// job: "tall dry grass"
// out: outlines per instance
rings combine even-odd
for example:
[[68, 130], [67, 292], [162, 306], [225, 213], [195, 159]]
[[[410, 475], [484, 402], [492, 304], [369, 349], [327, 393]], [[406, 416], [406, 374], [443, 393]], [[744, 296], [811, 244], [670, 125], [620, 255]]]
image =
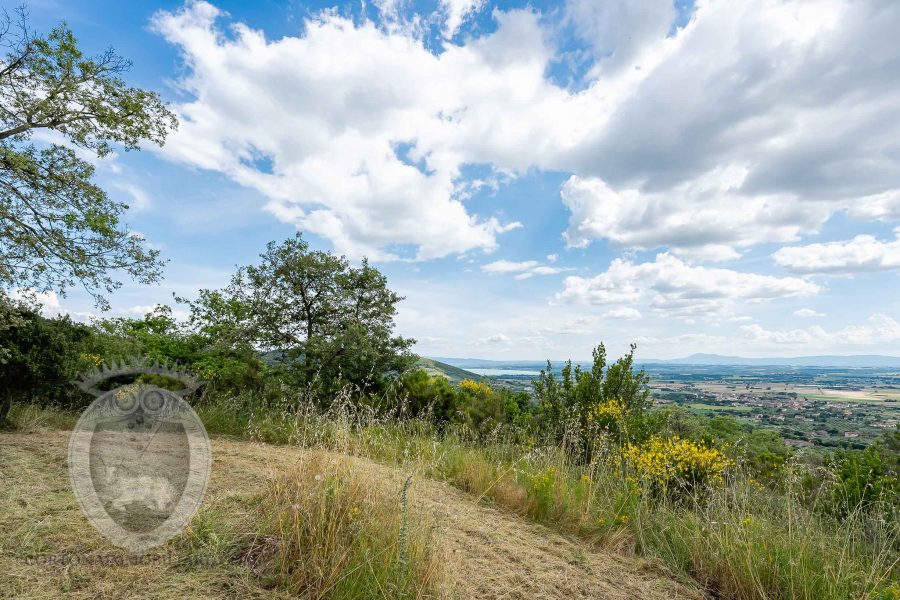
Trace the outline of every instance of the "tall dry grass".
[[[211, 433], [224, 433], [276, 444], [292, 444], [391, 464], [425, 477], [443, 480], [471, 494], [476, 501], [487, 501], [610, 549], [649, 557], [677, 577], [696, 581], [717, 597], [737, 599], [900, 599], [900, 518], [889, 509], [852, 512], [846, 520], [829, 519], [812, 509], [799, 481], [802, 465], [794, 465], [779, 487], [762, 487], [737, 466], [722, 483], [676, 499], [654, 493], [624, 465], [617, 448], [610, 446], [597, 453], [590, 464], [574, 462], [561, 447], [534, 442], [522, 444], [500, 430], [488, 438], [474, 438], [463, 430], [438, 431], [428, 421], [401, 421], [355, 405], [345, 396], [324, 413], [300, 402], [286, 402], [280, 407], [255, 407], [240, 415], [222, 408], [198, 409]], [[401, 514], [397, 504], [371, 498], [372, 511], [391, 525], [383, 531], [375, 527], [362, 538], [353, 537], [346, 516], [365, 489], [352, 482], [351, 473], [325, 465], [313, 467], [333, 473], [332, 483], [309, 488], [297, 482], [309, 482], [309, 471], [290, 475], [271, 490], [267, 502], [282, 528], [271, 531], [280, 541], [278, 580], [292, 589], [335, 590], [336, 573], [349, 573], [346, 589], [363, 590], [365, 572], [374, 590], [395, 589], [407, 594], [436, 593], [430, 568], [416, 567], [417, 576], [406, 582], [396, 579], [388, 565], [398, 562]], [[343, 549], [335, 555], [347, 559], [334, 566], [312, 546], [329, 539], [324, 547]], [[300, 530], [292, 525], [296, 503], [308, 517], [297, 523], [319, 523], [323, 530]], [[231, 408], [247, 410], [247, 404], [237, 399]], [[288, 567], [294, 559], [304, 561], [298, 571]], [[303, 495], [314, 488], [320, 496]], [[368, 548], [359, 555], [353, 547]], [[339, 496], [325, 491], [341, 489]]]
[[309, 454], [295, 470], [280, 474], [271, 482], [260, 500], [260, 537], [245, 551], [245, 557], [257, 563], [257, 569], [279, 587], [304, 598], [409, 599], [433, 598], [441, 596], [441, 564], [432, 526], [422, 514], [411, 514], [410, 479], [403, 480], [397, 489], [394, 482], [373, 483], [358, 469], [352, 468], [347, 458], [317, 451]]

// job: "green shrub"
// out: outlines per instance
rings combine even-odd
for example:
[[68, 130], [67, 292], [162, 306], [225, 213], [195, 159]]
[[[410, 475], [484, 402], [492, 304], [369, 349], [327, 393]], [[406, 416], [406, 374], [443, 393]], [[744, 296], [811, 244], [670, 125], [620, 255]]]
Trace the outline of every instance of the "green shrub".
[[886, 436], [886, 441], [877, 442], [862, 450], [851, 450], [839, 451], [827, 457], [825, 461], [828, 477], [823, 479], [820, 486], [820, 494], [825, 496], [819, 506], [823, 511], [840, 519], [846, 519], [857, 513], [882, 513], [888, 516], [894, 516], [900, 509], [900, 471], [898, 465], [900, 454], [887, 442], [898, 433], [894, 432], [891, 437]]
[[68, 409], [79, 408], [85, 405], [89, 398], [78, 390], [73, 384], [79, 373], [92, 364], [92, 358], [86, 351], [93, 332], [86, 326], [75, 323], [67, 316], [49, 319], [41, 316], [37, 309], [13, 302], [0, 293], [0, 379], [3, 383], [3, 388], [0, 392], [0, 424], [4, 421], [13, 401], [28, 401], [43, 406], [57, 406]]
[[[648, 378], [643, 371], [634, 372], [633, 367], [634, 345], [627, 355], [607, 367], [605, 346], [601, 343], [593, 352], [593, 363], [591, 369], [585, 371], [569, 362], [563, 367], [560, 380], [553, 373], [550, 361], [533, 384], [537, 405], [535, 419], [537, 429], [553, 443], [565, 443], [573, 453], [588, 462], [601, 435], [613, 435], [619, 442], [642, 437], [647, 433], [644, 421], [652, 402], [647, 384]], [[620, 409], [616, 415], [597, 413], [613, 403]]]

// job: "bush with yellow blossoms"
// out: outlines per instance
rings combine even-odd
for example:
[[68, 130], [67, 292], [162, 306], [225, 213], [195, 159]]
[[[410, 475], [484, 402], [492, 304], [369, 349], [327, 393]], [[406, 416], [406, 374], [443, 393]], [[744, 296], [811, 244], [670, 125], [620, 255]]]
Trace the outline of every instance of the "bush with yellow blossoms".
[[614, 436], [621, 441], [625, 436], [627, 428], [626, 421], [629, 415], [627, 407], [622, 399], [617, 397], [613, 397], [599, 402], [594, 406], [589, 415], [589, 420], [593, 427], [599, 432], [605, 432]]
[[677, 436], [667, 437], [653, 436], [643, 443], [637, 444], [628, 443], [623, 448], [622, 453], [628, 464], [635, 471], [640, 480], [656, 492], [666, 493], [696, 490], [705, 486], [721, 483], [734, 462], [717, 449], [695, 441], [682, 439]]
[[612, 420], [618, 420], [624, 418], [627, 413], [627, 409], [623, 401], [619, 398], [611, 398], [597, 404], [594, 408], [592, 415], [593, 419], [597, 421]]

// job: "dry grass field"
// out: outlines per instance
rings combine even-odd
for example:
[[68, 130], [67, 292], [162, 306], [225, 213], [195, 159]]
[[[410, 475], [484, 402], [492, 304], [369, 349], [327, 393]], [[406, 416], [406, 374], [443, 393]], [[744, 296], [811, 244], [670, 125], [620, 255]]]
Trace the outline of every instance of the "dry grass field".
[[[265, 548], [266, 539], [259, 522], [259, 501], [274, 479], [328, 453], [307, 449], [214, 438], [212, 476], [204, 504], [188, 530], [132, 565], [127, 554], [106, 542], [84, 518], [69, 487], [66, 461], [67, 431], [45, 431], [31, 433], [0, 433], [0, 597], [31, 599], [58, 598], [287, 598], [286, 587], [274, 584], [259, 572], [260, 557], [234, 548]], [[413, 476], [409, 491], [410, 517], [414, 529], [427, 530], [434, 540], [429, 566], [438, 592], [420, 595], [454, 598], [605, 598], [611, 600], [631, 598], [700, 598], [702, 594], [673, 580], [646, 561], [603, 550], [482, 502], [448, 485], [367, 460], [328, 454], [326, 460], [343, 464], [362, 495], [378, 489], [386, 499], [396, 498], [408, 474]], [[372, 597], [391, 597], [389, 590], [375, 590]]]

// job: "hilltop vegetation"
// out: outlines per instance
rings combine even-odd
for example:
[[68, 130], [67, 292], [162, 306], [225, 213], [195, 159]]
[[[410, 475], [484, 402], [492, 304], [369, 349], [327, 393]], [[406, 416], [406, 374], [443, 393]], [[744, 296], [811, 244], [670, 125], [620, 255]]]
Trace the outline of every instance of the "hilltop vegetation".
[[473, 380], [478, 378], [472, 372], [429, 358], [423, 357], [419, 357], [415, 364], [416, 367], [432, 377], [444, 377], [453, 384], [458, 384], [464, 380], [469, 379]]
[[[544, 369], [529, 390], [503, 388], [439, 362], [417, 358], [411, 351], [414, 340], [395, 334], [396, 305], [401, 301], [378, 268], [310, 248], [301, 235], [268, 246], [255, 264], [240, 266], [226, 286], [176, 300], [190, 316], [180, 320], [171, 306], [158, 306], [141, 318], [103, 318], [84, 325], [66, 317], [46, 318], [28, 297], [81, 285], [105, 308], [123, 273], [144, 284], [162, 280], [161, 257], [120, 221], [128, 206], [113, 200], [95, 183], [91, 158], [164, 141], [177, 122], [155, 93], [127, 86], [121, 78], [129, 63], [111, 51], [86, 59], [65, 24], [41, 38], [29, 34], [23, 12], [19, 39], [8, 21], [0, 24], [0, 38], [7, 52], [0, 69], [0, 290], [0, 427], [16, 431], [2, 438], [0, 514], [0, 593], [11, 596], [107, 595], [350, 598], [424, 598], [445, 596], [441, 546], [427, 517], [412, 508], [410, 479], [395, 480], [399, 469], [454, 487], [451, 511], [484, 502], [506, 512], [475, 511], [482, 520], [497, 519], [514, 540], [502, 546], [506, 566], [522, 568], [525, 553], [544, 566], [545, 581], [516, 591], [524, 595], [620, 595], [662, 597], [666, 592], [734, 599], [900, 598], [900, 431], [886, 431], [883, 438], [864, 447], [814, 456], [792, 451], [775, 431], [743, 425], [730, 417], [709, 418], [672, 407], [654, 408], [647, 374], [635, 368], [633, 352], [611, 362], [600, 343], [589, 365]], [[207, 383], [189, 399], [226, 456], [209, 501], [188, 529], [164, 548], [176, 561], [135, 570], [43, 569], [40, 562], [50, 550], [93, 559], [110, 548], [86, 525], [66, 484], [62, 435], [39, 436], [42, 429], [71, 427], [90, 399], [71, 383], [81, 371], [134, 357], [189, 367]], [[490, 537], [482, 524], [457, 520], [461, 536], [478, 536], [482, 553], [465, 574], [505, 585], [525, 578], [492, 573], [499, 559], [482, 551]], [[616, 572], [592, 573], [617, 560], [600, 551], [642, 557], [671, 578], [642, 585]], [[179, 383], [160, 375], [106, 382], [109, 387], [137, 384], [171, 387]], [[31, 136], [42, 128], [51, 142], [36, 149]], [[554, 530], [529, 535], [524, 518]], [[545, 545], [573, 549], [565, 561]], [[273, 463], [277, 471], [263, 478], [261, 466]], [[246, 442], [292, 446], [289, 452]], [[485, 591], [470, 581], [470, 596]]]
[[[792, 452], [776, 432], [746, 427], [728, 417], [705, 418], [676, 408], [654, 409], [645, 372], [634, 369], [633, 352], [610, 362], [601, 343], [588, 367], [546, 365], [529, 392], [494, 387], [486, 380], [461, 379], [455, 386], [447, 377], [417, 368], [407, 340], [393, 335], [394, 296], [380, 272], [366, 264], [354, 268], [344, 258], [310, 252], [299, 236], [280, 245], [270, 245], [259, 264], [239, 269], [228, 288], [201, 292], [186, 322], [177, 321], [169, 307], [159, 307], [142, 319], [110, 319], [83, 326], [66, 318], [46, 319], [33, 309], [6, 300], [0, 342], [7, 372], [18, 373], [9, 425], [27, 431], [42, 423], [66, 427], [87, 399], [66, 382], [81, 368], [137, 354], [190, 366], [209, 381], [192, 402], [210, 433], [362, 456], [392, 465], [415, 466], [417, 472], [597, 546], [643, 556], [722, 598], [896, 598], [900, 533], [900, 433], [894, 432], [865, 450], [836, 452], [819, 461]], [[375, 590], [390, 590], [374, 597], [420, 597], [439, 588], [427, 537], [420, 538], [417, 554], [395, 554], [397, 539], [377, 529], [364, 529], [369, 550], [387, 558], [361, 575], [354, 565], [365, 558], [347, 537], [365, 524], [352, 525], [356, 485], [337, 469], [334, 481], [301, 502], [293, 499], [291, 475], [274, 481], [266, 497], [269, 521], [254, 522], [264, 536], [286, 531], [295, 504], [304, 511], [303, 524], [273, 555], [264, 552], [268, 584], [310, 597], [368, 597]], [[332, 565], [337, 577], [330, 585], [316, 575], [333, 557], [312, 552], [321, 534], [346, 551], [349, 562]], [[233, 561], [251, 551], [237, 538], [213, 549], [221, 560]], [[207, 541], [188, 538], [181, 541], [202, 548]], [[165, 386], [172, 383], [154, 376], [145, 382]], [[313, 299], [301, 307], [290, 299]], [[398, 562], [412, 570], [396, 573]], [[229, 540], [224, 530], [214, 539]]]

